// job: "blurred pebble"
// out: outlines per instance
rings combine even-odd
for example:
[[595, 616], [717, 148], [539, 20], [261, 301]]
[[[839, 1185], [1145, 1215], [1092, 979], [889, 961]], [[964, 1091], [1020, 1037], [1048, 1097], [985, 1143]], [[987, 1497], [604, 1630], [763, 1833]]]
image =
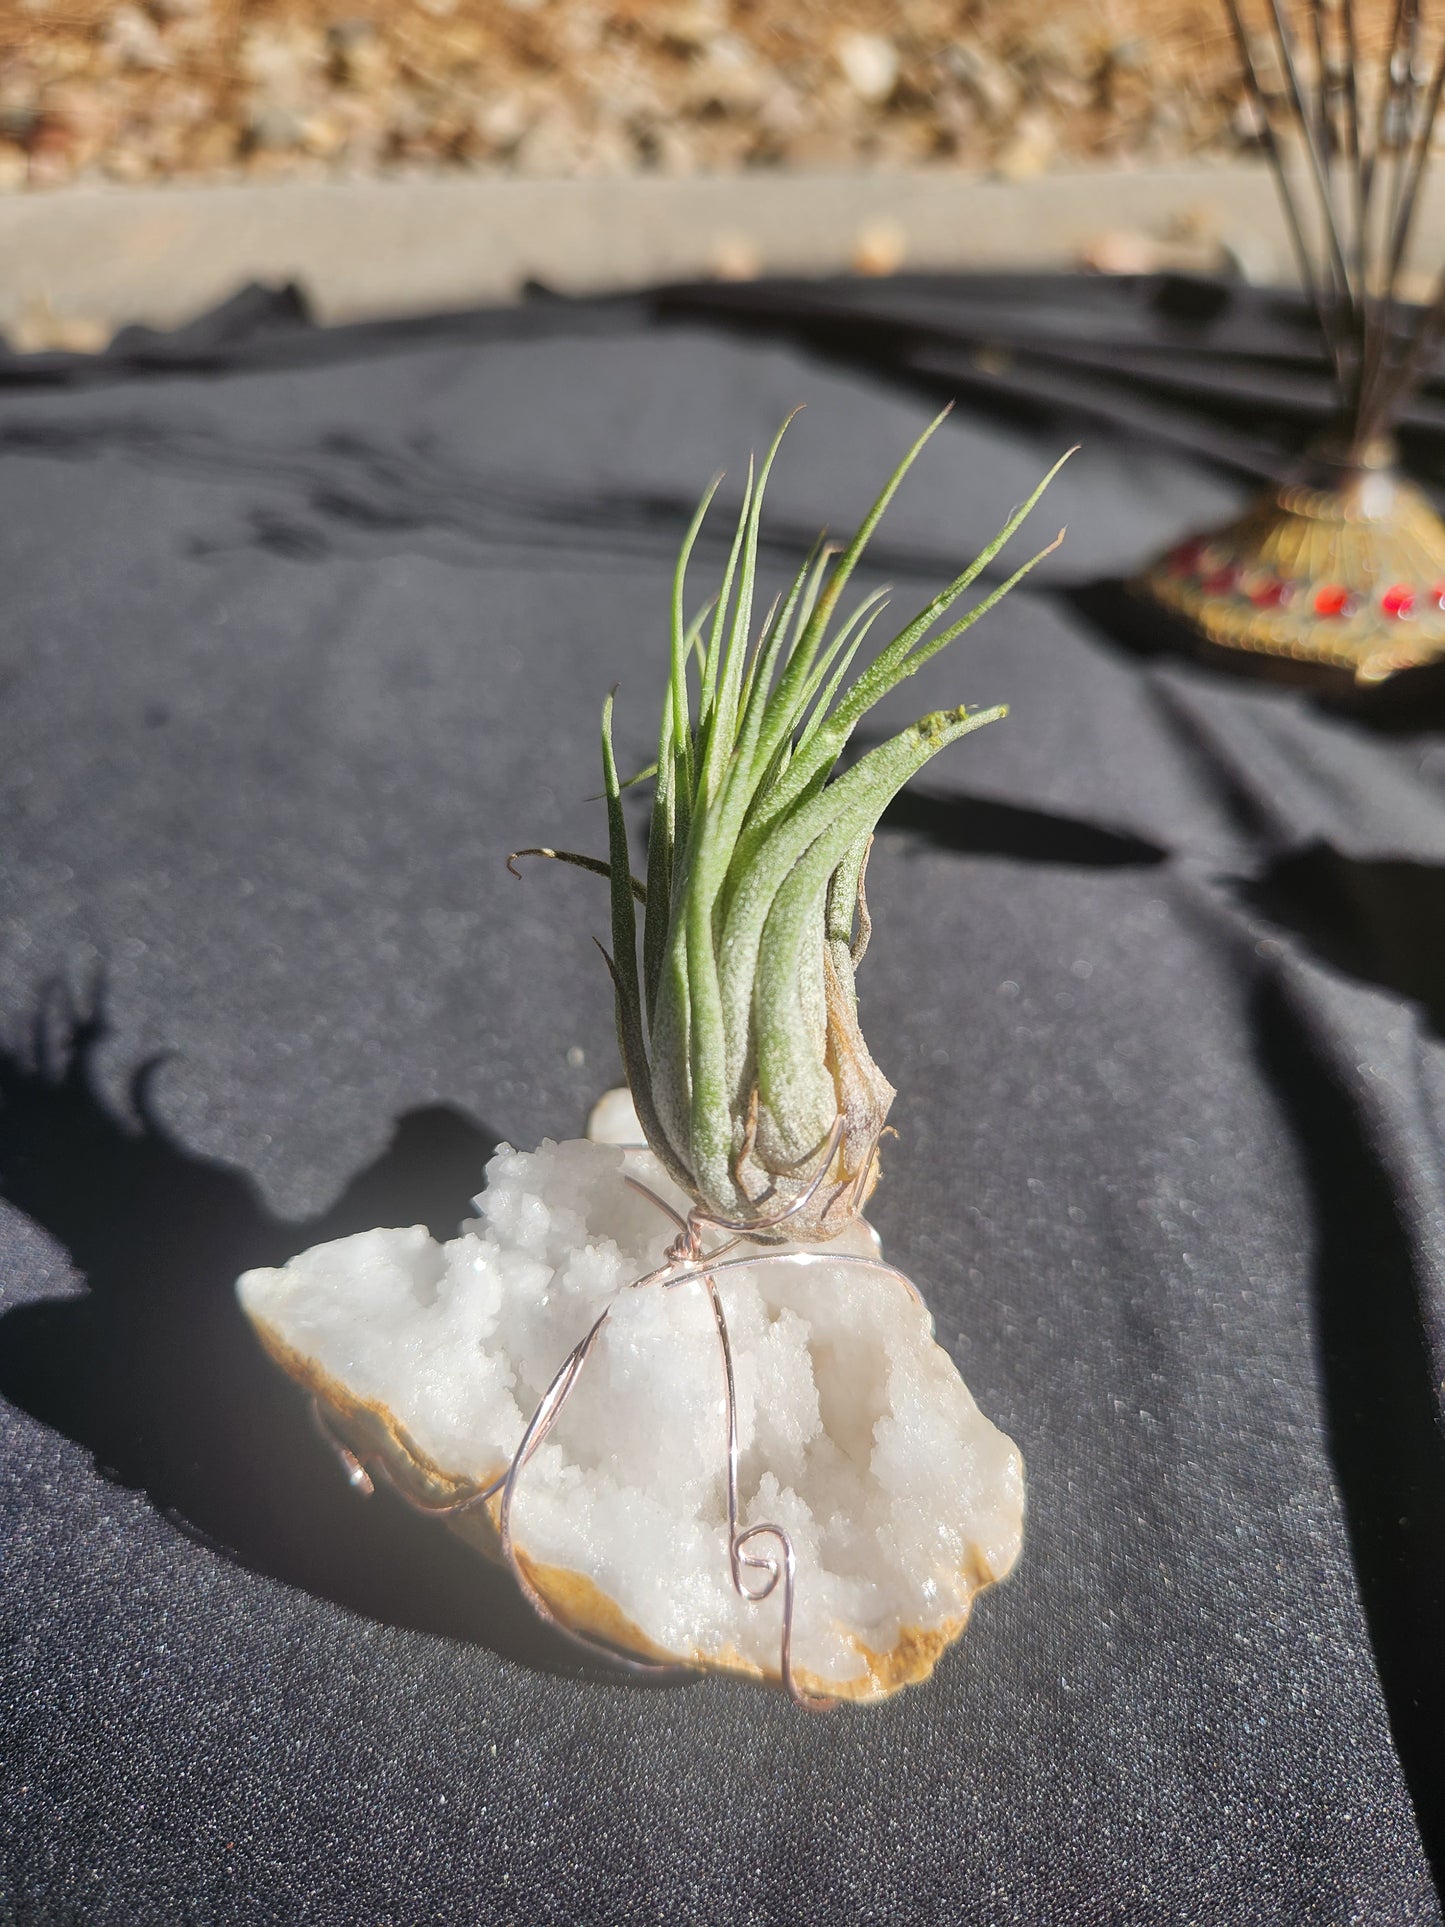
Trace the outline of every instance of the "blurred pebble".
[[897, 220], [885, 216], [871, 220], [858, 231], [852, 253], [852, 266], [857, 273], [870, 276], [887, 276], [898, 272], [906, 257], [906, 235]]
[[1151, 272], [1158, 265], [1159, 247], [1147, 235], [1135, 231], [1117, 230], [1103, 232], [1089, 240], [1078, 252], [1079, 266], [1101, 273], [1115, 275], [1137, 275]]
[[360, 91], [379, 89], [391, 79], [393, 70], [391, 55], [371, 22], [363, 19], [355, 19], [331, 24], [327, 34], [332, 76], [342, 85]]
[[[409, 0], [391, 7], [360, 0], [20, 0], [16, 0], [25, 31], [0, 37], [0, 190], [57, 185], [95, 171], [123, 181], [218, 174], [243, 165], [260, 177], [465, 166], [540, 176], [651, 170], [676, 176], [761, 166], [824, 170], [913, 167], [941, 161], [1025, 181], [1060, 161], [1171, 160], [1258, 143], [1257, 118], [1240, 97], [1227, 30], [1213, 17], [1218, 0], [1175, 0], [1167, 24], [1140, 32], [1130, 11], [1105, 18], [1082, 0], [1044, 11], [1024, 0], [961, 11], [955, 0], [911, 0], [907, 8], [855, 0], [831, 33], [805, 30], [785, 0], [627, 0]], [[79, 105], [56, 106], [54, 88], [80, 88]]]
[[103, 45], [119, 67], [148, 71], [161, 71], [172, 65], [172, 57], [154, 20], [134, 5], [120, 5], [112, 9], [105, 24]]
[[1013, 135], [995, 157], [992, 171], [1001, 179], [1018, 182], [1036, 177], [1046, 170], [1056, 151], [1058, 136], [1056, 127], [1046, 115], [1035, 110], [1022, 115], [1016, 123]]
[[94, 318], [55, 313], [46, 292], [38, 291], [27, 296], [6, 328], [6, 339], [12, 350], [23, 354], [56, 351], [88, 354], [100, 352], [109, 342], [110, 332], [105, 324]]
[[852, 90], [865, 104], [878, 105], [888, 100], [894, 92], [899, 76], [899, 59], [893, 43], [882, 35], [852, 31], [841, 36], [834, 46], [839, 65]]
[[660, 38], [686, 49], [700, 48], [726, 27], [726, 9], [714, 0], [680, 0], [680, 4], [665, 4], [652, 7], [647, 17], [650, 28]]
[[1020, 91], [1017, 81], [1007, 67], [981, 47], [959, 46], [951, 51], [953, 69], [972, 93], [987, 118], [993, 123], [1003, 123], [1013, 115], [1019, 103]]
[[757, 278], [762, 270], [762, 261], [758, 247], [751, 237], [738, 231], [728, 231], [718, 236], [708, 251], [708, 260], [711, 273], [716, 279], [732, 282], [748, 281]]
[[306, 121], [296, 109], [279, 101], [263, 98], [255, 103], [248, 112], [246, 126], [252, 148], [275, 151], [298, 147], [305, 141]]

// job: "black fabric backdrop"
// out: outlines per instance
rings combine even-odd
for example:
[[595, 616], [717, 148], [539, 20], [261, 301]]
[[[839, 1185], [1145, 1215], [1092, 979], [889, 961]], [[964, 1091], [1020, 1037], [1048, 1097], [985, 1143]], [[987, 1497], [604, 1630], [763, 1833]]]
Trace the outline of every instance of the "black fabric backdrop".
[[[254, 294], [170, 340], [131, 334], [100, 360], [1, 362], [0, 1170], [5, 1918], [49, 1922], [1438, 1922], [1445, 1720], [1445, 1247], [1439, 1155], [1445, 1096], [1445, 743], [1424, 706], [1376, 721], [1178, 660], [1110, 583], [1188, 525], [1224, 512], [1324, 406], [1309, 329], [1290, 302], [1203, 283], [905, 279], [885, 284], [705, 290], [326, 333], [289, 298]], [[673, 551], [696, 493], [803, 400], [771, 492], [770, 573], [824, 525], [844, 527], [944, 392], [963, 397], [884, 524], [874, 566], [910, 605], [970, 555], [1066, 442], [1085, 441], [1036, 522], [1064, 550], [888, 707], [889, 722], [956, 700], [1012, 703], [1010, 719], [948, 752], [890, 814], [869, 874], [876, 935], [860, 986], [871, 1048], [901, 1091], [876, 1219], [984, 1408], [1021, 1442], [1031, 1477], [1026, 1556], [930, 1683], [877, 1710], [814, 1719], [734, 1682], [644, 1691], [576, 1666], [442, 1530], [348, 1490], [233, 1308], [237, 1272], [372, 1222], [457, 1222], [494, 1142], [572, 1133], [615, 1072], [600, 885], [567, 871], [510, 879], [501, 858], [522, 842], [598, 847], [597, 709], [616, 680], [621, 755], [645, 762]], [[1436, 460], [1440, 409], [1427, 396], [1409, 434], [1418, 461]]]

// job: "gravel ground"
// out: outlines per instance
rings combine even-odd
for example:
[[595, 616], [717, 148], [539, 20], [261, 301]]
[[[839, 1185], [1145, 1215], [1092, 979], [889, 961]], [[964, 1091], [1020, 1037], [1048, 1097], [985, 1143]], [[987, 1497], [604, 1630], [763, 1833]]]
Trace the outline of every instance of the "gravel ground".
[[89, 178], [137, 182], [466, 169], [538, 177], [951, 163], [1017, 180], [1081, 160], [1169, 163], [1250, 144], [1220, 0], [988, 0], [906, 0], [485, 0], [399, 0], [367, 9], [350, 0], [0, 0], [0, 189], [46, 188]]

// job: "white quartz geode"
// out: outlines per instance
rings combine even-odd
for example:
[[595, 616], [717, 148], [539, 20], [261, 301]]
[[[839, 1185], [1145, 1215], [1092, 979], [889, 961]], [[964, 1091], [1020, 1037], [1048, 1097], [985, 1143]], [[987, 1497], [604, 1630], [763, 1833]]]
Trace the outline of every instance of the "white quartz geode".
[[[737, 1596], [728, 1573], [724, 1383], [716, 1328], [702, 1283], [627, 1289], [659, 1264], [674, 1227], [623, 1182], [624, 1169], [684, 1212], [687, 1204], [649, 1152], [575, 1140], [495, 1153], [474, 1221], [441, 1245], [422, 1227], [375, 1230], [311, 1248], [280, 1269], [248, 1271], [237, 1284], [241, 1302], [271, 1356], [322, 1401], [330, 1422], [358, 1453], [382, 1453], [395, 1480], [418, 1497], [441, 1501], [498, 1477], [557, 1368], [608, 1303], [613, 1311], [555, 1428], [520, 1477], [512, 1523], [523, 1566], [563, 1622], [645, 1656], [777, 1680], [782, 1589], [759, 1605]], [[798, 1562], [792, 1669], [803, 1690], [849, 1700], [875, 1699], [928, 1675], [944, 1647], [962, 1631], [975, 1593], [1011, 1570], [1022, 1542], [1023, 1476], [1018, 1450], [978, 1409], [919, 1303], [895, 1277], [828, 1261], [829, 1250], [872, 1251], [866, 1226], [801, 1265], [775, 1264], [718, 1273], [737, 1374], [741, 1527], [771, 1521], [790, 1533]], [[449, 1522], [490, 1553], [496, 1550], [497, 1499]]]

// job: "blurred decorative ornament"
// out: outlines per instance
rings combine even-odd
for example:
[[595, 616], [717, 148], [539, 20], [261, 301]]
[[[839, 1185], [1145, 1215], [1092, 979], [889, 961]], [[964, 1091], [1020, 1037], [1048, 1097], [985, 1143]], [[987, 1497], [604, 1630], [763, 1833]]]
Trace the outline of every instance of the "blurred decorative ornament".
[[1372, 458], [1331, 461], [1321, 453], [1226, 527], [1174, 546], [1143, 578], [1146, 591], [1215, 646], [1345, 671], [1361, 684], [1379, 683], [1401, 670], [1423, 666], [1445, 653], [1445, 526], [1421, 491], [1394, 471], [1389, 443], [1382, 443]]
[[1267, 0], [1265, 32], [1249, 33], [1236, 0], [1225, 0], [1255, 121], [1275, 172], [1300, 276], [1319, 324], [1337, 398], [1337, 416], [1293, 471], [1230, 524], [1177, 544], [1135, 580], [1134, 589], [1177, 616], [1211, 646], [1343, 674], [1364, 686], [1445, 658], [1445, 524], [1421, 490], [1399, 474], [1390, 429], [1404, 402], [1428, 372], [1445, 327], [1445, 268], [1424, 305], [1407, 303], [1410, 244], [1445, 84], [1445, 34], [1426, 58], [1422, 0], [1398, 0], [1378, 68], [1361, 56], [1351, 0]]

